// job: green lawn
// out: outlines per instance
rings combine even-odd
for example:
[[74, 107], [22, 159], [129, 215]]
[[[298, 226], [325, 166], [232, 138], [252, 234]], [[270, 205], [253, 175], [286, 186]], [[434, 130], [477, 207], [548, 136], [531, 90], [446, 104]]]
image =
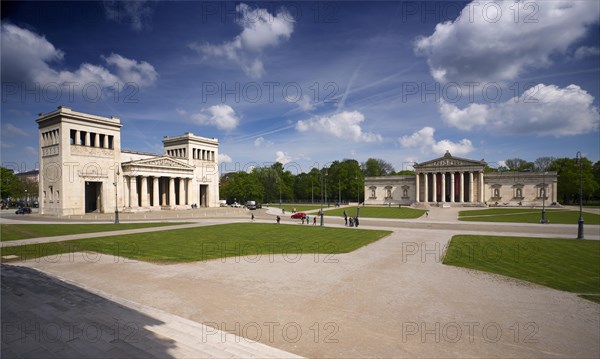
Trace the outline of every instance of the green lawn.
[[166, 231], [76, 240], [34, 245], [1, 248], [1, 256], [15, 255], [22, 259], [27, 259], [81, 251], [86, 251], [117, 255], [132, 259], [154, 262], [169, 263], [198, 261], [229, 257], [287, 254], [288, 258], [296, 258], [296, 254], [321, 253], [328, 254], [347, 253], [389, 235], [389, 231], [336, 228], [325, 228], [309, 226], [283, 225], [256, 223], [237, 223]]
[[[285, 209], [286, 213], [291, 213], [294, 208], [295, 208], [297, 212], [302, 212], [312, 210], [317, 210], [321, 208], [321, 204], [313, 204], [283, 204], [281, 208]], [[270, 207], [273, 208], [280, 208], [279, 204], [271, 204]]]
[[177, 225], [185, 223], [165, 222], [155, 222], [151, 223], [133, 223], [111, 224], [21, 224], [0, 224], [0, 241], [9, 241], [40, 237], [45, 237], [65, 235], [85, 233], [103, 232], [110, 231], [154, 227]]
[[[533, 223], [539, 223], [541, 219], [541, 209], [532, 209], [528, 208], [520, 209], [516, 208], [504, 209], [495, 208], [491, 209], [475, 210], [459, 211], [459, 220], [464, 221], [493, 222]], [[546, 209], [546, 219], [552, 224], [577, 224], [579, 217], [579, 211], [575, 211], [562, 209]], [[600, 224], [600, 215], [591, 213], [583, 212], [584, 223], [597, 225]]]
[[474, 269], [499, 274], [524, 280], [557, 289], [586, 295], [596, 301], [600, 300], [600, 241], [518, 237], [466, 235], [457, 235], [452, 238], [443, 262], [445, 264]]
[[[425, 212], [425, 210], [409, 208], [410, 207], [404, 207], [398, 208], [397, 206], [393, 207], [377, 207], [369, 206], [367, 207], [360, 207], [360, 217], [369, 218], [378, 218], [401, 219], [412, 219], [421, 217]], [[348, 207], [344, 208], [340, 208], [324, 211], [325, 216], [343, 216], [344, 210], [346, 211], [348, 216], [356, 216], [356, 207]]]

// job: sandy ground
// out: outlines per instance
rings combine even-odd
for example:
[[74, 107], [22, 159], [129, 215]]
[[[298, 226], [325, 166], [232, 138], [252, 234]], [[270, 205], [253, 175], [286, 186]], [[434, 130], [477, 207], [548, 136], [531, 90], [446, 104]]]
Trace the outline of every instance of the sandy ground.
[[337, 255], [265, 255], [259, 258], [241, 257], [205, 262], [171, 265], [159, 265], [103, 255], [94, 256], [75, 254], [18, 263], [121, 298], [167, 312], [303, 356], [316, 357], [573, 357], [600, 358], [600, 305], [579, 298], [575, 295], [499, 276], [442, 265], [440, 259], [453, 231], [433, 229], [396, 228], [392, 235], [349, 254]]

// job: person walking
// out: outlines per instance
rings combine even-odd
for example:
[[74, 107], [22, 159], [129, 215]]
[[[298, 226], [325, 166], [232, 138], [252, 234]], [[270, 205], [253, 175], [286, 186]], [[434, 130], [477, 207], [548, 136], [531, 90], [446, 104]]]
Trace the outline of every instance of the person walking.
[[281, 219], [279, 215], [276, 217], [276, 223], [279, 224], [280, 224], [280, 219]]
[[358, 227], [359, 225], [359, 220], [358, 216], [356, 216], [354, 221], [355, 223], [355, 227]]
[[348, 226], [348, 217], [344, 211], [344, 214], [345, 226]]
[[255, 217], [253, 212], [251, 215], [251, 221], [254, 222], [255, 221]]
[[306, 217], [306, 224], [308, 225], [310, 221], [310, 217], [308, 214]]
[[316, 224], [317, 218], [316, 216], [314, 217], [313, 218], [313, 226], [317, 225]]

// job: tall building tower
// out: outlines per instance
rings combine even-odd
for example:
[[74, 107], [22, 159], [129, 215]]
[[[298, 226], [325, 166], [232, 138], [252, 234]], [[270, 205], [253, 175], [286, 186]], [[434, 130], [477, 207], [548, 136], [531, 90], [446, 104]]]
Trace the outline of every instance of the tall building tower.
[[40, 213], [60, 216], [90, 212], [111, 212], [115, 210], [115, 202], [122, 203], [118, 192], [121, 141], [120, 136], [121, 123], [119, 118], [112, 117], [108, 118], [74, 111], [67, 107], [61, 106], [55, 111], [39, 115], [37, 120], [39, 131], [39, 152], [40, 174], [39, 188], [40, 200]]

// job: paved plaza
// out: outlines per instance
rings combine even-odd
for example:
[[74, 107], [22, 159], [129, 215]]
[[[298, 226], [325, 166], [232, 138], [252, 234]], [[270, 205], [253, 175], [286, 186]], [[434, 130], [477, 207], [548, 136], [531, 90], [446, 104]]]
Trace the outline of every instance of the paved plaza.
[[[90, 346], [90, 351], [81, 350], [81, 340], [65, 343], [64, 353], [78, 353], [88, 356], [231, 357], [270, 356], [337, 357], [600, 357], [600, 305], [580, 298], [574, 294], [496, 275], [443, 265], [440, 261], [453, 234], [478, 233], [574, 238], [576, 225], [534, 225], [463, 223], [456, 220], [457, 210], [433, 208], [428, 219], [406, 220], [362, 219], [362, 228], [384, 228], [394, 231], [391, 235], [348, 254], [267, 255], [168, 265], [129, 260], [108, 255], [88, 256], [78, 254], [11, 263], [2, 267], [2, 321], [18, 325], [25, 318], [42, 323], [42, 328], [53, 328], [49, 323], [63, 323], [73, 320], [83, 327], [87, 321], [110, 329], [115, 319], [132, 324], [125, 331], [138, 328], [142, 342], [128, 342], [126, 338], [114, 345], [110, 342]], [[193, 225], [249, 220], [239, 217], [202, 219], [192, 218]], [[3, 340], [2, 354], [21, 354], [25, 348], [13, 339], [9, 344]], [[45, 345], [42, 336], [32, 354], [55, 350], [59, 344]], [[600, 240], [599, 226], [586, 226], [586, 238]], [[257, 221], [273, 222], [273, 217], [264, 210], [257, 215]], [[35, 279], [30, 287], [16, 285], [23, 276]], [[328, 217], [325, 222], [330, 226], [341, 226], [341, 219]], [[14, 335], [15, 329], [6, 327], [2, 333]], [[283, 222], [292, 223], [286, 215]]]

